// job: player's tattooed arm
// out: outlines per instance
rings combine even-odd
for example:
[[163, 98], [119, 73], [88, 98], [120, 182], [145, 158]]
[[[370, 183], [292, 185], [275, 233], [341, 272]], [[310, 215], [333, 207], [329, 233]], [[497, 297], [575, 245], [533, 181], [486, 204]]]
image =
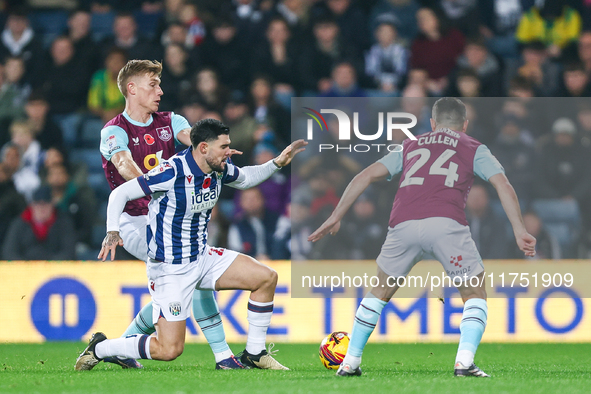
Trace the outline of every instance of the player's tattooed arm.
[[315, 242], [319, 240], [328, 234], [334, 235], [340, 230], [340, 221], [354, 202], [365, 190], [371, 183], [385, 179], [390, 175], [388, 170], [384, 164], [376, 162], [365, 169], [353, 178], [345, 190], [339, 202], [330, 217], [313, 233], [308, 237], [308, 241]]
[[111, 161], [116, 168], [120, 175], [126, 180], [137, 178], [143, 174], [139, 166], [134, 161], [130, 151], [119, 151], [112, 156]]
[[123, 241], [120, 236], [118, 231], [109, 231], [103, 241], [102, 246], [98, 258], [104, 261], [106, 260], [110, 251], [111, 255], [111, 261], [113, 261], [115, 257], [115, 252], [118, 245], [123, 247]]

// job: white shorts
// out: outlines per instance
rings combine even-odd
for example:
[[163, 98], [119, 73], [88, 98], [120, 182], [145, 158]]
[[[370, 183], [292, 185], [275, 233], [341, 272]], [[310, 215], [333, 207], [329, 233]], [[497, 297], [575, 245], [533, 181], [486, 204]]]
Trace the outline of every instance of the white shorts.
[[123, 213], [120, 218], [119, 224], [120, 228], [120, 235], [124, 243], [124, 248], [132, 255], [138, 259], [146, 262], [148, 258], [147, 251], [147, 237], [146, 233], [147, 225], [147, 215], [137, 216], [132, 216], [126, 213]]
[[446, 272], [452, 279], [457, 276], [461, 277], [465, 275], [469, 278], [477, 275], [484, 271], [482, 260], [473, 240], [468, 226], [463, 226], [451, 218], [435, 217], [418, 220], [405, 221], [388, 230], [387, 236], [377, 260], [378, 266], [387, 274], [394, 277], [406, 276], [415, 264], [426, 257], [432, 257], [439, 261]]
[[234, 261], [239, 253], [231, 250], [207, 246], [206, 250], [196, 260], [186, 264], [178, 264], [162, 263], [148, 258], [147, 265], [148, 284], [153, 303], [153, 322], [155, 325], [161, 315], [168, 321], [182, 321], [191, 316], [191, 306], [194, 290], [215, 290], [216, 282]]

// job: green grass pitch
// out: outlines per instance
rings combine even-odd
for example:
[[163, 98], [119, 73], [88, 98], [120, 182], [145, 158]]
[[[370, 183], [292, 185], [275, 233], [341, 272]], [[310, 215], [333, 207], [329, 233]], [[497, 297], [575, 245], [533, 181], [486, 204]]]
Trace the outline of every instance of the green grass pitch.
[[[78, 354], [86, 345], [82, 343], [63, 342], [40, 344], [0, 344], [0, 393], [186, 393], [233, 392], [256, 393], [290, 392], [295, 393], [354, 393], [373, 394], [381, 392], [420, 393], [541, 393], [591, 393], [591, 344], [482, 344], [478, 350], [477, 363], [484, 371], [492, 375], [490, 379], [453, 377], [453, 365], [457, 344], [369, 344], [365, 350], [362, 367], [365, 373], [360, 377], [341, 378], [323, 367], [318, 358], [318, 345], [278, 344], [276, 358], [292, 371], [266, 371], [260, 370], [214, 371], [214, 361], [208, 345], [188, 344], [183, 355], [173, 362], [144, 361], [145, 370], [124, 370], [110, 364], [100, 363], [93, 371], [78, 372], [72, 369]], [[236, 353], [244, 347], [235, 344], [231, 346]]]

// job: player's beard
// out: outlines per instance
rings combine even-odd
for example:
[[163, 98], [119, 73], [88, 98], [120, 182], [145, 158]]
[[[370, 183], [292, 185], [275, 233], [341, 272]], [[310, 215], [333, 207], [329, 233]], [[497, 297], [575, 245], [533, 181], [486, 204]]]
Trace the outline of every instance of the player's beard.
[[205, 158], [206, 162], [213, 171], [218, 172], [223, 172], [224, 170], [225, 159], [223, 159], [218, 163], [217, 164], [214, 160], [207, 157]]

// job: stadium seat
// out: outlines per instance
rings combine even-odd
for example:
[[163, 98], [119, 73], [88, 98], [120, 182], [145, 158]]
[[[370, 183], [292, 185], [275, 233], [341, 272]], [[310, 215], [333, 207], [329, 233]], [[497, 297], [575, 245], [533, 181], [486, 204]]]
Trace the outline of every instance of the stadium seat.
[[96, 148], [94, 149], [73, 149], [70, 153], [70, 161], [75, 164], [86, 164], [89, 173], [98, 173], [102, 172], [102, 162], [101, 155], [98, 149]]
[[578, 204], [575, 200], [568, 201], [557, 199], [545, 199], [543, 200], [535, 200], [532, 205], [534, 210], [540, 218], [548, 232], [554, 236], [559, 242], [563, 252], [563, 256], [567, 258], [574, 258], [577, 254], [576, 245], [580, 236], [581, 227], [580, 212]]
[[138, 26], [138, 30], [140, 34], [151, 40], [154, 38], [158, 25], [160, 19], [162, 15], [161, 13], [145, 13], [140, 10], [138, 10], [133, 13]]
[[100, 141], [100, 133], [102, 128], [104, 124], [102, 120], [98, 118], [89, 116], [84, 119], [81, 126], [81, 130], [78, 141], [78, 145], [82, 148], [98, 148]]
[[66, 11], [60, 10], [55, 10], [53, 11], [42, 11], [34, 12], [29, 15], [31, 26], [36, 33], [41, 39], [44, 47], [48, 48], [53, 40], [58, 36], [64, 33], [67, 29], [67, 23], [68, 15]]
[[112, 28], [115, 16], [115, 12], [108, 12], [104, 13], [92, 13], [91, 26], [92, 36], [95, 42], [98, 42], [107, 37], [113, 34]]

